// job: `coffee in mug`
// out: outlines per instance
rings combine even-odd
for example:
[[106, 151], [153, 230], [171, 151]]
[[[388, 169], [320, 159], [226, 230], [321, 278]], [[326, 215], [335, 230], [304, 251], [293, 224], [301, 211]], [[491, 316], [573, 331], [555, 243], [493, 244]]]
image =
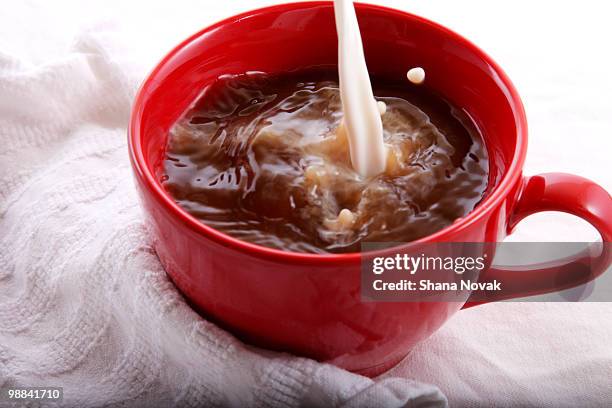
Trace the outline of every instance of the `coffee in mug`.
[[312, 69], [272, 75], [259, 72], [222, 76], [207, 88], [171, 129], [162, 174], [163, 185], [181, 207], [205, 224], [244, 241], [287, 251], [317, 253], [360, 252], [362, 242], [404, 242], [418, 239], [436, 232], [469, 213], [483, 198], [487, 190], [488, 158], [483, 140], [476, 126], [462, 110], [428, 89], [406, 81], [391, 81], [384, 78], [372, 78], [373, 90], [380, 107], [387, 155], [384, 172], [371, 177], [361, 177], [352, 166], [346, 132], [342, 124], [343, 118], [337, 72], [332, 69]]

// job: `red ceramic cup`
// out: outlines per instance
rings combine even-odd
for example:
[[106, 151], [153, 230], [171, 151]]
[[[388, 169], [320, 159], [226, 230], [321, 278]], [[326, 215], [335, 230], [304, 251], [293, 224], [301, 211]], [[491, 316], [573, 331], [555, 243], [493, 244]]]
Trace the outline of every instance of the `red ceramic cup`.
[[[258, 71], [275, 73], [315, 66], [337, 65], [337, 40], [331, 2], [304, 2], [267, 7], [226, 19], [203, 30], [181, 43], [160, 62], [143, 84], [135, 100], [129, 127], [129, 148], [139, 190], [156, 251], [173, 282], [201, 313], [252, 344], [307, 356], [371, 376], [381, 372], [399, 362], [413, 346], [429, 336], [464, 305], [457, 303], [381, 303], [360, 301], [360, 267], [364, 254], [321, 255], [284, 252], [244, 242], [205, 226], [180, 208], [160, 185], [160, 172], [169, 129], [205, 86], [221, 75]], [[469, 215], [448, 227], [418, 241], [500, 242], [522, 218], [539, 211], [563, 211], [582, 217], [598, 229], [606, 243], [612, 240], [612, 199], [604, 189], [581, 177], [555, 173], [526, 177], [521, 174], [527, 147], [527, 124], [520, 98], [507, 76], [490, 57], [468, 41], [440, 25], [407, 13], [377, 6], [358, 4], [357, 9], [369, 72], [401, 80], [409, 67], [422, 66], [428, 72], [426, 85], [467, 111], [483, 134], [490, 156], [489, 195]], [[575, 274], [559, 275], [559, 268], [523, 271], [519, 280], [539, 294], [582, 283], [585, 279]], [[508, 271], [495, 270], [488, 273], [512, 286], [518, 275]], [[609, 265], [610, 258], [608, 253], [600, 255], [599, 264]], [[505, 293], [508, 298], [519, 293]]]

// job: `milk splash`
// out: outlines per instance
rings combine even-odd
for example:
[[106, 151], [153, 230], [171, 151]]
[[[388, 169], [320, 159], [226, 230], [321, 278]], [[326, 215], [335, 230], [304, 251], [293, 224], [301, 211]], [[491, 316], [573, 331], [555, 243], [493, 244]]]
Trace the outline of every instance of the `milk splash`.
[[336, 25], [338, 36], [338, 58], [340, 91], [344, 116], [343, 121], [343, 126], [348, 138], [350, 151], [351, 163], [355, 171], [363, 177], [373, 177], [383, 172], [385, 168], [387, 152], [383, 139], [383, 129], [381, 117], [382, 108], [375, 101], [365, 60], [362, 42], [354, 6], [352, 0], [334, 0], [334, 8]]

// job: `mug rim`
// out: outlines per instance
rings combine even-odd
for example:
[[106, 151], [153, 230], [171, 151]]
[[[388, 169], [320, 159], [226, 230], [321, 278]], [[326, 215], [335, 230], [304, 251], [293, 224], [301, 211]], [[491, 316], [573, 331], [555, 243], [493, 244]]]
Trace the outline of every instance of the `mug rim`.
[[[253, 16], [268, 13], [331, 5], [329, 1], [305, 1], [284, 3], [255, 9], [234, 15], [207, 26], [185, 39], [164, 56], [147, 76], [136, 93], [130, 115], [128, 130], [128, 147], [131, 164], [137, 176], [167, 211], [171, 213], [195, 233], [203, 235], [216, 242], [241, 252], [259, 257], [303, 264], [322, 264], [356, 262], [376, 255], [380, 250], [376, 251], [341, 253], [302, 253], [271, 248], [241, 240], [207, 225], [198, 220], [178, 205], [164, 189], [150, 169], [141, 144], [142, 136], [140, 126], [143, 107], [151, 87], [158, 81], [156, 77], [162, 69], [174, 56], [204, 35], [220, 27]], [[527, 121], [523, 104], [515, 87], [507, 75], [489, 55], [473, 43], [445, 26], [411, 13], [383, 6], [355, 2], [356, 7], [393, 14], [402, 19], [408, 19], [419, 24], [429, 25], [454, 41], [461, 43], [468, 48], [483, 61], [493, 68], [499, 79], [507, 89], [506, 97], [513, 114], [516, 127], [516, 141], [512, 159], [501, 180], [483, 200], [471, 211], [459, 220], [429, 235], [391, 248], [405, 248], [409, 246], [441, 241], [445, 235], [461, 232], [480, 220], [488, 213], [493, 210], [509, 195], [517, 180], [521, 177], [527, 149]]]

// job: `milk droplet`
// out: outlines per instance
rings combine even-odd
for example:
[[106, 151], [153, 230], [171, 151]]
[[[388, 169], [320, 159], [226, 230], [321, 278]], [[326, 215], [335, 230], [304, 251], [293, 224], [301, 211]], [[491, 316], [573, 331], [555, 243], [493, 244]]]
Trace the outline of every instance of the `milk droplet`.
[[382, 101], [378, 101], [377, 103], [379, 112], [381, 116], [385, 114], [387, 109], [386, 103]]
[[345, 228], [349, 226], [354, 222], [355, 216], [351, 210], [347, 209], [342, 209], [339, 214], [338, 217], [338, 222], [341, 226]]
[[425, 72], [423, 68], [419, 67], [414, 67], [416, 68], [411, 68], [407, 73], [407, 77], [409, 81], [415, 84], [420, 84], [424, 82], [425, 78]]

